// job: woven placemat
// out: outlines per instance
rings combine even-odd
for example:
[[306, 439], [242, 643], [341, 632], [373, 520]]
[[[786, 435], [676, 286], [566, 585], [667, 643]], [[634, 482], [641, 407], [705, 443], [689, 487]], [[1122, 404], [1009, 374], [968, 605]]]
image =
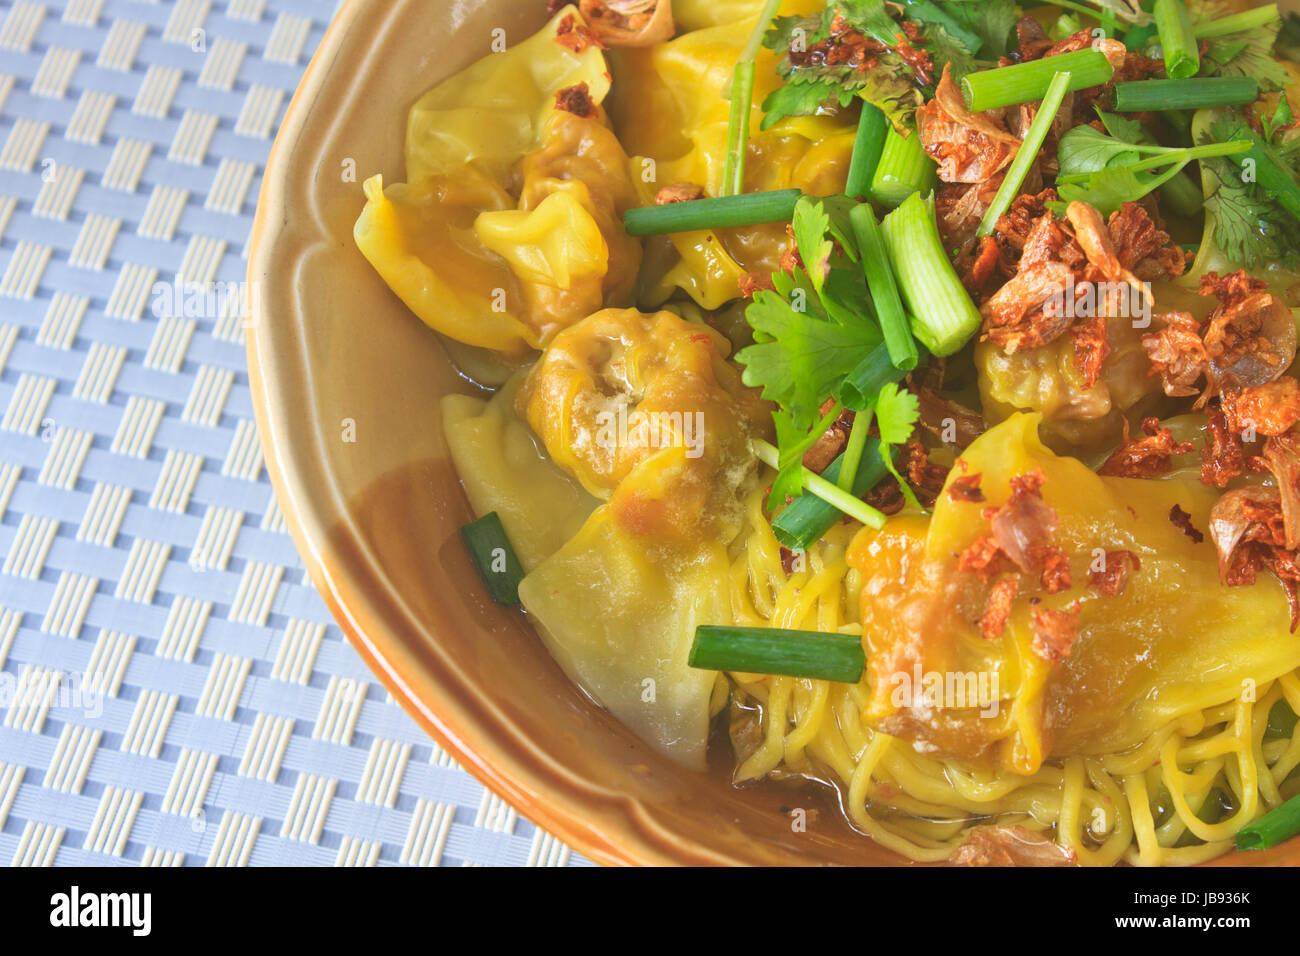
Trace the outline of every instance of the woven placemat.
[[[0, 0], [0, 767], [0, 863], [19, 865], [384, 865], [571, 865], [587, 862], [527, 821], [455, 765], [394, 702], [345, 641], [304, 572], [269, 484], [254, 424], [239, 311], [215, 303], [224, 283], [239, 283], [264, 163], [289, 99], [337, 5], [329, 0]], [[218, 291], [205, 302], [192, 295], [194, 285]]]

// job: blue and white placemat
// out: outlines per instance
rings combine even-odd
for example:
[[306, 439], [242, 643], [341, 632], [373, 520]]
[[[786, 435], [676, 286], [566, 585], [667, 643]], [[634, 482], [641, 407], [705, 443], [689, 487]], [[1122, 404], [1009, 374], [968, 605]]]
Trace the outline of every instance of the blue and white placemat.
[[450, 761], [394, 702], [342, 637], [304, 572], [274, 498], [255, 431], [239, 315], [186, 304], [191, 284], [239, 282], [264, 163], [289, 99], [337, 4], [332, 0], [0, 0], [0, 865], [442, 864], [568, 865], [587, 862], [523, 819]]

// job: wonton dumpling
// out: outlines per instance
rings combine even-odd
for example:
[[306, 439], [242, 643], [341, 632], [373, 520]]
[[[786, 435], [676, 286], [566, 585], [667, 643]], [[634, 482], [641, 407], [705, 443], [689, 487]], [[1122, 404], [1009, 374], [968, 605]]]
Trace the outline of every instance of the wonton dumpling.
[[596, 45], [588, 45], [580, 52], [557, 41], [557, 36], [570, 16], [580, 27], [583, 22], [575, 6], [565, 6], [538, 34], [499, 53], [491, 53], [464, 71], [438, 85], [417, 102], [409, 115], [406, 146], [407, 176], [414, 183], [431, 176], [454, 174], [473, 161], [499, 181], [504, 181], [519, 158], [539, 147], [544, 122], [554, 110], [556, 92], [586, 82], [591, 101], [601, 104], [611, 88], [604, 54]]
[[[1300, 665], [1300, 640], [1286, 632], [1289, 613], [1281, 586], [1270, 576], [1251, 587], [1222, 588], [1216, 550], [1208, 538], [1197, 544], [1170, 520], [1175, 504], [1190, 515], [1190, 525], [1205, 532], [1217, 493], [1192, 477], [1155, 480], [1099, 476], [1075, 458], [1055, 456], [1038, 438], [1039, 415], [1016, 414], [983, 435], [963, 453], [952, 475], [978, 474], [987, 501], [971, 504], [940, 495], [932, 519], [896, 518], [881, 532], [863, 530], [853, 544], [849, 561], [878, 582], [863, 590], [863, 625], [873, 697], [867, 716], [880, 730], [962, 758], [989, 752], [1004, 767], [1022, 775], [1035, 772], [1045, 758], [1119, 752], [1136, 745], [1179, 718], [1194, 714]], [[1038, 583], [1025, 576], [1002, 637], [986, 640], [978, 625], [987, 593], [973, 573], [957, 571], [957, 556], [990, 527], [982, 512], [1007, 500], [1010, 479], [1042, 469], [1042, 498], [1060, 518], [1051, 540], [1069, 556], [1074, 587], [1056, 595], [1039, 594]], [[1001, 706], [997, 717], [981, 716], [977, 710], [899, 710], [891, 698], [895, 674], [913, 674], [918, 667], [922, 674], [998, 674]], [[1031, 597], [1041, 598], [1037, 608], [1059, 610], [1080, 602], [1078, 636], [1064, 661], [1055, 669], [1032, 650]], [[1121, 593], [1107, 597], [1088, 585], [1090, 569], [1102, 552], [1129, 551], [1141, 561]]]
[[702, 770], [707, 740], [710, 698], [716, 674], [688, 667], [687, 658], [697, 624], [731, 624], [726, 585], [728, 566], [724, 544], [711, 540], [675, 550], [628, 527], [618, 506], [628, 500], [670, 493], [685, 461], [682, 448], [668, 448], [646, 461], [620, 488], [618, 503], [601, 505], [540, 451], [527, 425], [515, 412], [520, 375], [489, 401], [456, 394], [443, 399], [443, 417], [452, 457], [476, 515], [497, 512], [528, 576], [521, 582], [520, 597], [554, 656], [568, 674], [624, 723], [665, 754], [687, 766]]
[[[575, 8], [565, 7], [542, 32], [506, 52], [494, 54], [428, 93], [412, 111], [408, 136], [408, 184], [385, 188], [377, 176], [364, 184], [368, 202], [353, 231], [358, 245], [387, 283], [426, 324], [455, 341], [516, 359], [543, 345], [558, 330], [607, 305], [630, 305], [641, 258], [641, 242], [626, 235], [621, 214], [637, 203], [626, 155], [598, 108], [610, 86], [603, 53], [579, 31], [585, 29]], [[556, 99], [562, 89], [574, 94]]]
[[[735, 3], [724, 5], [747, 18], [693, 31], [652, 49], [620, 51], [613, 57], [618, 78], [609, 106], [623, 145], [638, 159], [634, 163], [643, 206], [650, 204], [661, 187], [684, 181], [703, 187], [708, 195], [719, 195], [724, 171], [731, 105], [722, 94], [729, 90], [735, 64], [751, 34], [758, 11]], [[854, 114], [787, 118], [763, 132], [761, 102], [779, 84], [774, 53], [765, 50], [759, 55], [745, 182], [746, 192], [798, 188], [812, 195], [832, 195], [844, 189], [856, 131]], [[769, 274], [779, 268], [781, 253], [789, 241], [783, 224], [677, 235], [652, 242], [648, 256], [654, 262], [654, 244], [671, 246], [676, 259], [646, 281], [639, 305], [656, 309], [679, 287], [702, 307], [712, 310], [739, 296], [738, 278], [746, 273]], [[816, 3], [788, 2], [782, 13], [805, 13], [821, 7]], [[717, 91], [718, 95], [701, 95], [701, 91]]]
[[[733, 537], [739, 503], [735, 488], [757, 470], [749, 440], [771, 431], [770, 406], [744, 384], [739, 370], [727, 361], [730, 345], [719, 332], [666, 311], [649, 316], [634, 310], [604, 310], [565, 330], [554, 339], [521, 388], [518, 405], [556, 463], [596, 496], [612, 502], [620, 521], [648, 537], [693, 546], [712, 537]], [[652, 463], [662, 494], [644, 476], [629, 482]], [[670, 447], [682, 451], [681, 460], [665, 460], [662, 452]]]
[[522, 290], [524, 319], [533, 329], [539, 342], [547, 342], [554, 333], [607, 306], [629, 306], [642, 259], [642, 243], [625, 232], [621, 214], [636, 204], [636, 193], [629, 174], [628, 159], [614, 133], [598, 120], [556, 110], [546, 123], [541, 147], [524, 159], [520, 167], [523, 181], [517, 210], [486, 212], [475, 221], [475, 232], [481, 242], [508, 262]]
[[500, 186], [471, 166], [456, 176], [437, 176], [417, 185], [399, 184], [384, 189], [382, 177], [374, 177], [364, 184], [368, 202], [354, 229], [356, 243], [384, 280], [418, 317], [435, 330], [468, 345], [516, 355], [538, 345], [538, 334], [509, 311], [494, 306], [495, 289], [508, 302], [522, 299], [518, 282], [506, 263], [479, 243], [463, 241], [483, 211], [511, 209], [514, 201]]

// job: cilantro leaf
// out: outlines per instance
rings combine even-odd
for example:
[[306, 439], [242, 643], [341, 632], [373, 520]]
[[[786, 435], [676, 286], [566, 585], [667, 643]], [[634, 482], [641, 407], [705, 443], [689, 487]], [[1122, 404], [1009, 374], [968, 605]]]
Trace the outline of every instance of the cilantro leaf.
[[1253, 30], [1208, 40], [1207, 58], [1214, 66], [1202, 69], [1201, 75], [1228, 77], [1248, 77], [1256, 79], [1262, 92], [1282, 90], [1290, 81], [1288, 70], [1272, 56], [1272, 45], [1277, 33], [1277, 24], [1270, 24]]
[[830, 428], [843, 409], [842, 405], [837, 403], [807, 432], [800, 428], [790, 412], [779, 409], [773, 415], [779, 452], [779, 469], [767, 501], [768, 510], [774, 510], [784, 504], [787, 497], [798, 497], [803, 492], [803, 457]]
[[1007, 53], [1019, 15], [1016, 0], [940, 0], [939, 7], [962, 27], [979, 37], [982, 46], [976, 51], [984, 61], [995, 61]]
[[[1090, 126], [1077, 126], [1061, 138], [1058, 153], [1059, 172], [1057, 190], [1063, 203], [1078, 201], [1090, 203], [1105, 216], [1115, 212], [1126, 202], [1137, 201], [1175, 176], [1192, 160], [1201, 158], [1219, 148], [1216, 144], [1233, 144], [1238, 138], [1230, 133], [1198, 147], [1167, 147], [1141, 142], [1132, 142], [1101, 132]], [[1125, 134], [1133, 134], [1133, 127], [1119, 124], [1115, 127]]]
[[905, 444], [910, 438], [919, 418], [919, 401], [917, 396], [893, 383], [883, 386], [875, 404], [875, 412], [881, 443], [893, 445]]
[[1300, 230], [1293, 219], [1271, 202], [1261, 196], [1259, 190], [1241, 181], [1240, 175], [1231, 164], [1220, 161], [1212, 166], [1214, 188], [1205, 201], [1206, 214], [1214, 223], [1214, 241], [1229, 260], [1248, 269], [1268, 266], [1275, 261], [1291, 269], [1300, 257]]
[[887, 47], [897, 44], [897, 35], [903, 31], [886, 10], [884, 0], [839, 0], [839, 2], [828, 6], [827, 14], [833, 19], [834, 12], [838, 10], [848, 24], [863, 34], [876, 40]]
[[774, 19], [771, 26], [764, 36], [763, 46], [782, 55], [794, 50], [801, 52], [825, 39], [829, 33], [829, 22], [820, 17], [792, 16], [782, 16]]
[[760, 128], [765, 131], [787, 117], [814, 115], [832, 101], [842, 108], [851, 104], [855, 97], [854, 93], [831, 81], [806, 78], [791, 79], [775, 90], [764, 100], [762, 105], [765, 115]]
[[[1277, 261], [1290, 269], [1300, 262], [1300, 223], [1256, 182], [1249, 182], [1236, 165], [1225, 159], [1209, 159], [1202, 162], [1203, 176], [1207, 189], [1205, 205], [1207, 220], [1211, 225], [1214, 242], [1229, 260], [1247, 268], [1265, 267]], [[1236, 113], [1224, 113], [1210, 123], [1206, 140], [1217, 141], [1232, 137], [1240, 121]], [[1277, 148], [1266, 148], [1270, 157], [1284, 164], [1293, 159], [1285, 145], [1279, 143]]]
[[832, 260], [832, 265], [820, 293], [823, 305], [832, 319], [841, 324], [848, 325], [865, 321], [876, 322], [875, 310], [871, 305], [863, 270], [849, 262], [846, 257], [838, 256]]
[[791, 53], [802, 53], [829, 38], [835, 17], [841, 14], [852, 28], [888, 46], [894, 46], [902, 30], [886, 11], [883, 0], [841, 0], [828, 6], [819, 17], [786, 16], [777, 18], [764, 37], [764, 45], [783, 56], [777, 70], [786, 83], [769, 95], [763, 104], [765, 114], [762, 129], [767, 130], [785, 117], [813, 115], [832, 103], [844, 109], [858, 96], [882, 109], [901, 133], [924, 101], [911, 68], [896, 52], [878, 54], [871, 70], [860, 70], [851, 63], [796, 62]]
[[960, 82], [963, 77], [979, 68], [979, 64], [968, 47], [941, 25], [933, 25], [926, 28], [924, 35], [925, 41], [923, 45], [933, 59], [936, 75], [941, 76], [945, 67], [950, 69], [955, 81]]
[[856, 265], [859, 255], [848, 215], [856, 202], [845, 195], [820, 199], [802, 198], [796, 206], [792, 227], [800, 256], [808, 269], [812, 283], [827, 314], [835, 321], [846, 325], [876, 318], [871, 308], [863, 270]]
[[735, 359], [745, 366], [743, 380], [748, 386], [761, 388], [763, 397], [778, 404], [789, 412], [798, 427], [808, 428], [816, 418], [825, 399], [836, 391], [841, 381], [881, 339], [880, 332], [869, 323], [839, 324], [816, 314], [820, 309], [797, 310], [778, 293], [759, 290], [747, 311], [747, 318], [756, 333], [756, 344], [739, 352]]
[[880, 454], [885, 467], [895, 477], [909, 505], [920, 509], [920, 505], [908, 483], [899, 472], [894, 463], [892, 446], [904, 444], [910, 439], [919, 418], [919, 400], [912, 392], [899, 388], [897, 384], [891, 383], [883, 387], [876, 400], [874, 410], [880, 435]]
[[805, 196], [801, 198], [795, 206], [792, 225], [797, 248], [819, 295], [821, 294], [834, 249], [834, 242], [828, 236], [830, 220], [822, 204]]
[[1277, 138], [1278, 131], [1293, 124], [1294, 118], [1287, 96], [1283, 95], [1278, 98], [1278, 104], [1271, 118], [1265, 117], [1262, 122], [1266, 140], [1272, 142]]
[[[1060, 176], [1069, 176], [1095, 173], [1115, 163], [1121, 164], [1134, 162], [1140, 157], [1134, 141], [1103, 133], [1088, 125], [1080, 125], [1071, 130], [1061, 138], [1058, 151]], [[1121, 131], [1130, 134], [1132, 129], [1126, 128]], [[1110, 128], [1104, 116], [1102, 121]]]
[[1097, 113], [1108, 133], [1113, 137], [1129, 144], [1136, 144], [1151, 141], [1139, 121], [1135, 119], [1129, 119], [1118, 114], [1108, 113], [1098, 109]]

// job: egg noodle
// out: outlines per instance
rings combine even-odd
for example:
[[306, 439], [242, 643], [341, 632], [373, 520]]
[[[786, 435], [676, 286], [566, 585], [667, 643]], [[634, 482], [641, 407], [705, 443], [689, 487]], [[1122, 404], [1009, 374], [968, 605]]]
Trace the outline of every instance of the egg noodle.
[[[1262, 812], [1283, 802], [1282, 784], [1300, 763], [1300, 733], [1266, 738], [1270, 711], [1280, 699], [1300, 713], [1300, 671], [1258, 686], [1253, 700], [1233, 699], [1170, 723], [1138, 747], [1122, 753], [1070, 757], [1046, 763], [1032, 776], [982, 769], [915, 750], [909, 743], [872, 729], [863, 718], [870, 694], [869, 685], [737, 673], [727, 674], [735, 700], [760, 712], [761, 740], [735, 770], [737, 784], [783, 774], [821, 778], [837, 786], [852, 824], [884, 846], [914, 861], [936, 862], [948, 859], [974, 823], [1018, 824], [1052, 836], [1084, 865], [1107, 866], [1122, 861], [1141, 866], [1186, 865], [1209, 860], [1229, 850], [1235, 833]], [[842, 522], [806, 554], [803, 567], [787, 572], [758, 491], [747, 502], [747, 528], [730, 566], [730, 597], [737, 624], [855, 634], [861, 631], [858, 611], [863, 578], [845, 559], [859, 524]], [[1197, 810], [1222, 798], [1228, 808], [1219, 822], [1204, 823]], [[727, 698], [718, 694], [713, 709], [720, 710]]]

